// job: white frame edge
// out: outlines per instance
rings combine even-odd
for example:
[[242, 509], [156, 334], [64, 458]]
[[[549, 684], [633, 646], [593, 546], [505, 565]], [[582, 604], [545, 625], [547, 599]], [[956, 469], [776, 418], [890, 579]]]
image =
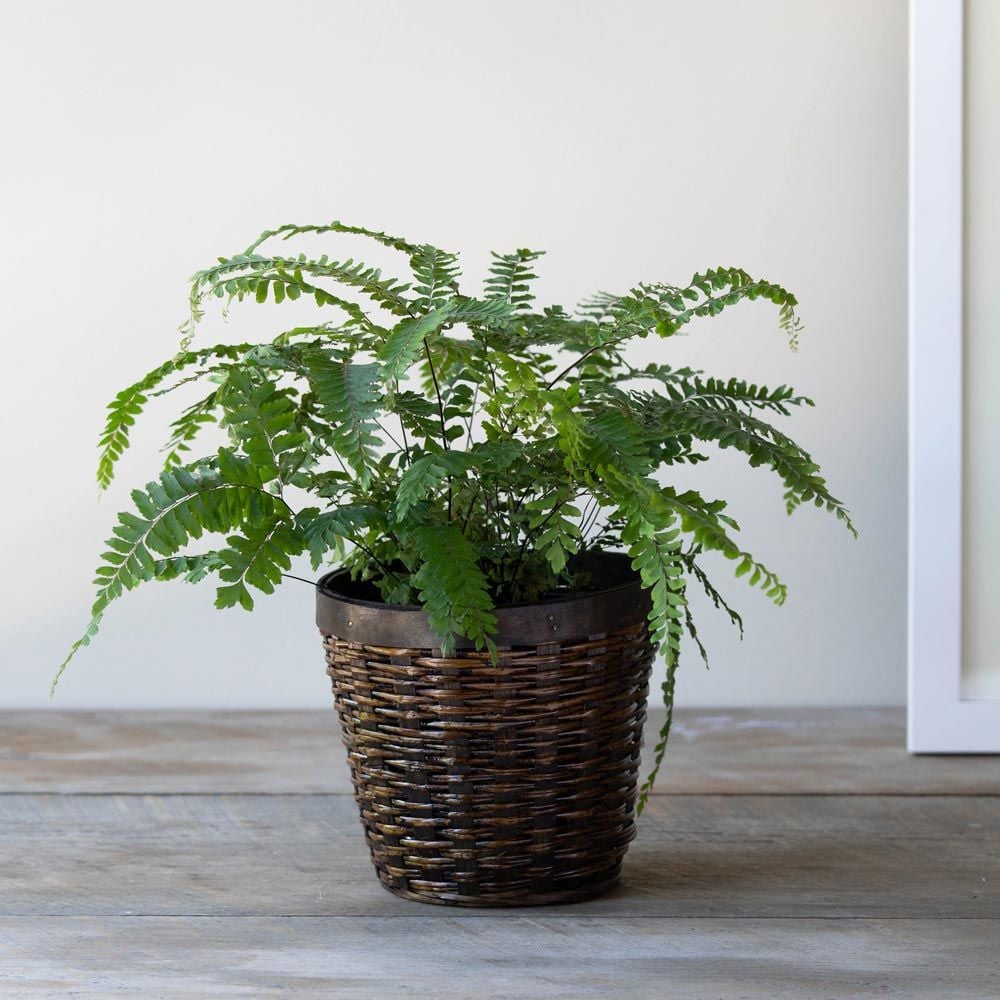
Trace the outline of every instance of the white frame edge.
[[909, 446], [908, 751], [916, 753], [1000, 753], [1000, 701], [970, 701], [961, 699], [962, 662], [963, 414], [963, 67], [964, 61], [963, 0], [910, 0], [909, 297]]

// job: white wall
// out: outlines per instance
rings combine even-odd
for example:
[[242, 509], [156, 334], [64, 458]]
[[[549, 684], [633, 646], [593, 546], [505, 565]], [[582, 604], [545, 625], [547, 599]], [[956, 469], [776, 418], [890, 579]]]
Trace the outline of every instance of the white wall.
[[[4, 0], [0, 44], [0, 183], [4, 463], [1, 706], [43, 705], [50, 673], [86, 620], [94, 560], [129, 487], [153, 476], [166, 413], [154, 408], [110, 495], [98, 504], [92, 469], [103, 404], [121, 387], [174, 351], [188, 274], [276, 223], [342, 218], [463, 250], [468, 273], [480, 271], [489, 248], [543, 247], [542, 297], [569, 303], [597, 288], [621, 289], [640, 279], [686, 280], [694, 270], [732, 262], [795, 289], [807, 327], [800, 355], [788, 354], [768, 306], [751, 304], [655, 349], [660, 358], [801, 389], [819, 402], [788, 426], [821, 460], [835, 490], [849, 501], [864, 535], [860, 544], [812, 508], [786, 519], [779, 484], [731, 455], [697, 477], [707, 494], [730, 496], [748, 546], [786, 577], [792, 594], [782, 610], [728, 578], [726, 590], [745, 612], [748, 638], [740, 645], [721, 620], [702, 615], [702, 632], [715, 657], [711, 673], [689, 658], [678, 695], [685, 705], [900, 703], [904, 698], [905, 324], [905, 0], [754, 0], [750, 2], [332, 2], [328, 0], [141, 3]], [[308, 588], [292, 581], [253, 616], [213, 610], [211, 589], [162, 584], [129, 595], [107, 614], [104, 633], [67, 673], [55, 705], [76, 706], [325, 706], [328, 696]], [[205, 331], [236, 339], [247, 324], [260, 333], [283, 318], [249, 309]]]

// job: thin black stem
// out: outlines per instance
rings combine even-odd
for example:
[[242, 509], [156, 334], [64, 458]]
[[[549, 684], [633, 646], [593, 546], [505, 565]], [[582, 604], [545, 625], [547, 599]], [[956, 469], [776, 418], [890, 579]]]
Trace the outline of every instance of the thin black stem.
[[383, 433], [390, 439], [395, 446], [397, 450], [403, 450], [400, 443], [387, 429], [381, 421], [377, 421], [378, 424]]
[[599, 350], [613, 347], [621, 343], [630, 338], [632, 334], [608, 342], [596, 345], [585, 352], [550, 380], [546, 385], [546, 389], [551, 389], [559, 380], [581, 364], [590, 356]]
[[[447, 436], [446, 422], [440, 388], [428, 345], [425, 337], [423, 347], [428, 364], [437, 400], [441, 429], [442, 444], [445, 451], [450, 451], [450, 445]], [[452, 520], [453, 490], [452, 485], [452, 478], [449, 474], [448, 481], [448, 499], [447, 503], [448, 523], [450, 524]]]
[[402, 414], [398, 414], [398, 416], [407, 462], [408, 465], [412, 463], [408, 438], [403, 419]]
[[587, 536], [596, 524], [601, 510], [600, 504], [596, 497], [591, 497], [588, 503], [588, 507], [585, 511], [581, 519], [581, 534], [585, 541]]
[[395, 573], [379, 559], [371, 550], [355, 539], [345, 535], [345, 537], [365, 553], [382, 572], [393, 579], [398, 583], [402, 582], [399, 576]]
[[466, 451], [470, 448], [472, 443], [473, 427], [478, 399], [479, 389], [478, 381], [475, 388], [468, 421], [468, 433], [466, 443]]
[[447, 436], [446, 422], [440, 388], [435, 369], [426, 339], [423, 342], [423, 347], [428, 364], [432, 381], [435, 391], [441, 427], [442, 444], [445, 450], [450, 450], [450, 448]]
[[533, 537], [539, 533], [557, 512], [571, 500], [576, 500], [579, 494], [574, 494], [573, 497], [564, 499], [558, 502], [545, 518], [539, 524], [534, 530], [526, 530], [524, 540], [521, 546], [512, 570], [510, 579], [512, 588], [526, 552], [529, 543]]
[[478, 495], [481, 488], [481, 481], [477, 481], [472, 493], [469, 505], [462, 527], [463, 535], [468, 528]]

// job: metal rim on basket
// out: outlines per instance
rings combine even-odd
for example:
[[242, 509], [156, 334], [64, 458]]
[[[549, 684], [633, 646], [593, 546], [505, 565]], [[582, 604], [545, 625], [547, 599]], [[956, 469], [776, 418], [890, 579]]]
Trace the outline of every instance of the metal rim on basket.
[[[626, 553], [590, 552], [580, 559], [579, 565], [596, 578], [615, 581], [605, 588], [576, 593], [559, 594], [534, 603], [502, 606], [495, 610], [498, 626], [494, 641], [500, 646], [534, 646], [568, 641], [598, 635], [645, 620], [652, 604]], [[439, 646], [439, 640], [430, 627], [426, 614], [419, 606], [386, 604], [362, 599], [338, 592], [338, 585], [349, 581], [348, 571], [341, 569], [327, 574], [318, 581], [316, 622], [322, 632], [344, 640], [361, 642], [369, 645], [432, 649]], [[460, 649], [472, 648], [472, 642], [459, 637], [455, 646]]]

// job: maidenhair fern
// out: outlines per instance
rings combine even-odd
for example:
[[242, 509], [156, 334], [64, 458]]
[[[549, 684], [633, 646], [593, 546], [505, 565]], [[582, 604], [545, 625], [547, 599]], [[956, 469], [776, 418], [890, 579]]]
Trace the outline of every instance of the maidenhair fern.
[[[705, 461], [704, 443], [742, 452], [752, 466], [768, 466], [784, 484], [787, 510], [812, 502], [854, 528], [808, 453], [764, 419], [812, 402], [784, 385], [773, 389], [660, 363], [637, 367], [626, 354], [631, 342], [651, 335], [666, 339], [700, 317], [711, 317], [740, 302], [764, 299], [778, 308], [778, 323], [795, 349], [801, 329], [791, 292], [732, 267], [699, 272], [684, 287], [646, 282], [621, 295], [600, 294], [571, 313], [559, 306], [535, 307], [536, 251], [494, 254], [481, 296], [463, 294], [456, 254], [384, 233], [334, 222], [316, 226], [287, 225], [264, 233], [245, 250], [194, 275], [179, 353], [114, 397], [100, 441], [99, 486], [108, 488], [135, 421], [150, 398], [200, 380], [208, 391], [172, 422], [161, 476], [132, 493], [134, 509], [120, 514], [97, 571], [91, 623], [62, 666], [94, 637], [109, 603], [148, 580], [218, 578], [216, 606], [253, 609], [256, 593], [271, 594], [300, 554], [308, 553], [314, 568], [344, 564], [391, 603], [420, 603], [447, 656], [459, 635], [492, 652], [496, 605], [538, 599], [553, 589], [586, 586], [573, 572], [578, 555], [593, 548], [624, 548], [651, 597], [650, 632], [665, 656], [667, 721], [639, 802], [645, 801], [664, 751], [672, 715], [674, 680], [684, 634], [705, 655], [687, 604], [687, 588], [694, 583], [742, 630], [741, 620], [711, 583], [700, 561], [704, 552], [720, 552], [741, 576], [780, 605], [787, 594], [778, 576], [738, 544], [725, 502], [665, 483], [671, 466]], [[284, 303], [308, 297], [321, 313], [316, 324], [286, 329], [264, 344], [198, 346], [197, 328], [212, 300]], [[410, 273], [404, 281], [351, 258], [264, 250], [302, 236], [334, 240], [340, 235], [365, 238], [399, 253]], [[229, 440], [214, 453], [192, 458], [198, 434], [216, 423]]]

